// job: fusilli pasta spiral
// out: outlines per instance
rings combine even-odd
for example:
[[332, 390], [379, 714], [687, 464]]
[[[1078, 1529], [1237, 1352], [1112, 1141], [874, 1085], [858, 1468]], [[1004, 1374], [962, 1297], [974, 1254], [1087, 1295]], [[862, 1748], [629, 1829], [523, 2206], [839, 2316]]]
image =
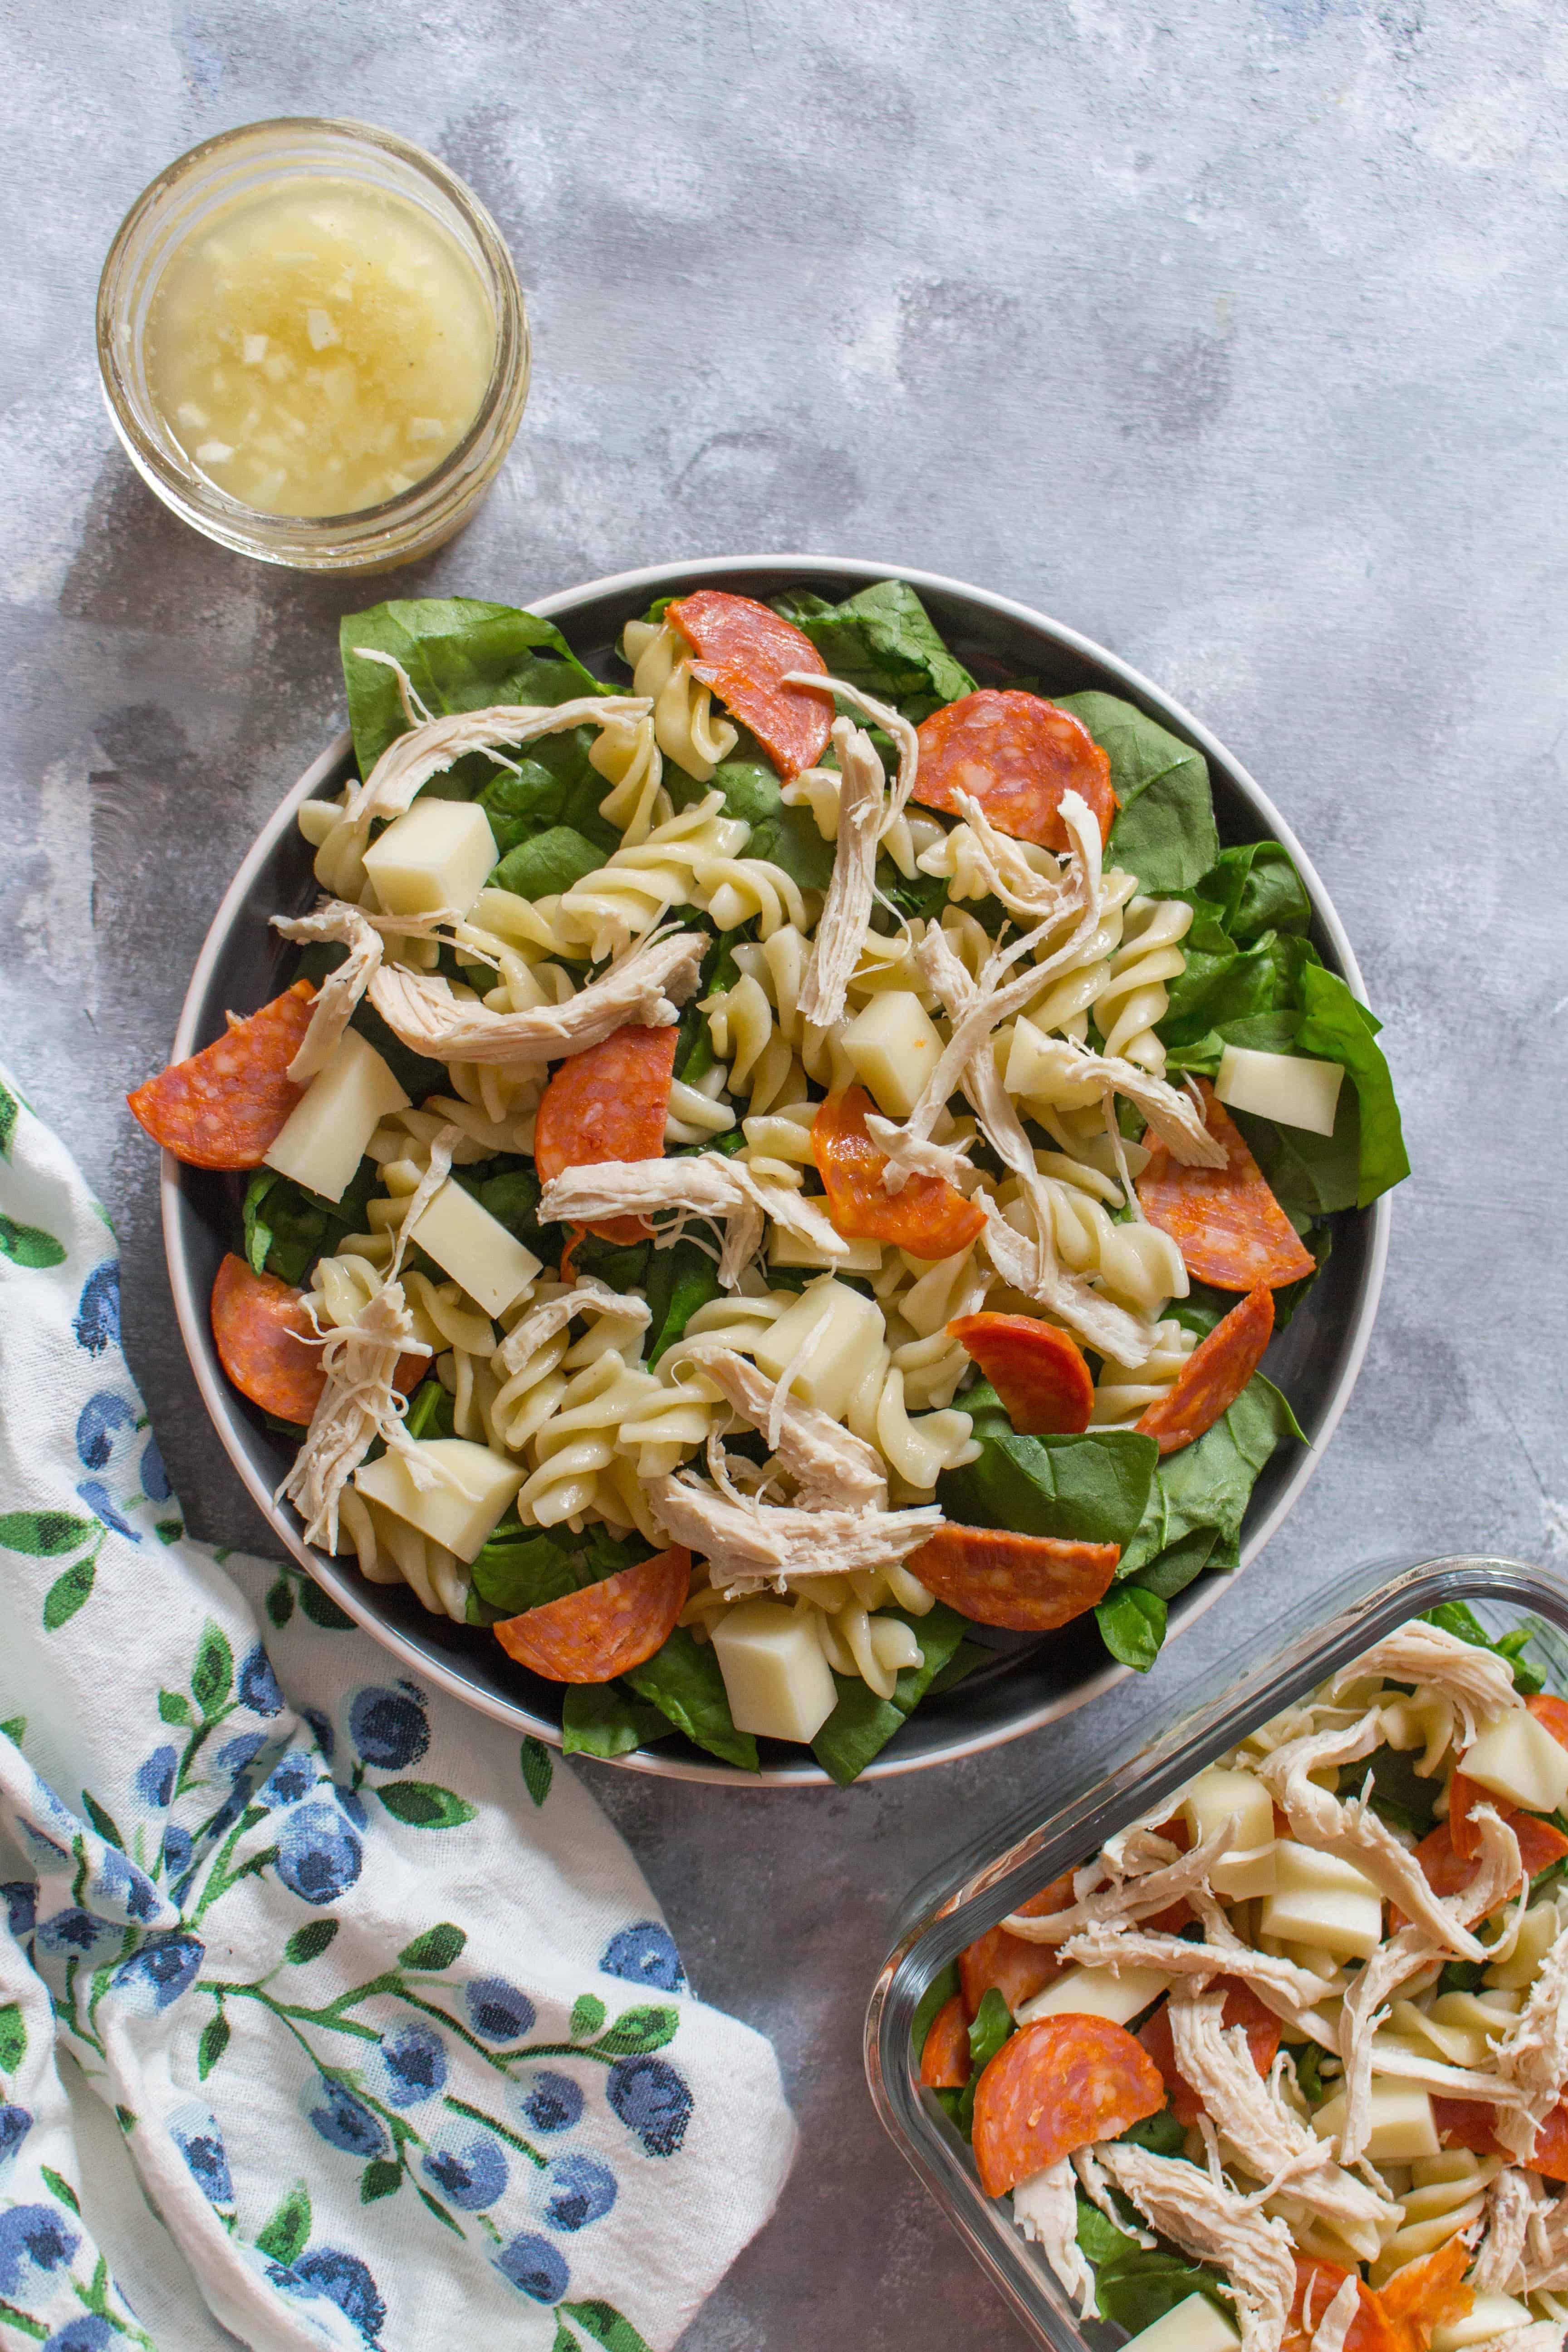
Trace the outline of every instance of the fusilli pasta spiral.
[[710, 690], [691, 675], [688, 644], [668, 623], [629, 622], [623, 632], [623, 654], [634, 669], [634, 694], [652, 698], [654, 730], [659, 751], [699, 782], [707, 783], [718, 763], [729, 756], [739, 738], [731, 723], [714, 718]]

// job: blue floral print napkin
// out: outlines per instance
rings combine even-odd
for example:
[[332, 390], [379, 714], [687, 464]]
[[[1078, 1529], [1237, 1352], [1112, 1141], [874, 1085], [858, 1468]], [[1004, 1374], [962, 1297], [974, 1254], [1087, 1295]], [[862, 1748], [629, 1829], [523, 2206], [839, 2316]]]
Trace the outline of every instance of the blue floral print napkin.
[[775, 2204], [796, 2137], [769, 2044], [689, 1994], [677, 1949], [630, 1855], [587, 1795], [547, 1750], [405, 1680], [300, 1571], [214, 1550], [187, 1538], [119, 1340], [117, 1254], [110, 1223], [54, 1135], [0, 1082], [0, 2327], [4, 2352], [108, 2352], [120, 2340], [166, 2352], [243, 2343], [272, 2352], [329, 2345], [360, 2352], [491, 2342], [542, 2352], [631, 2352], [668, 2346]]

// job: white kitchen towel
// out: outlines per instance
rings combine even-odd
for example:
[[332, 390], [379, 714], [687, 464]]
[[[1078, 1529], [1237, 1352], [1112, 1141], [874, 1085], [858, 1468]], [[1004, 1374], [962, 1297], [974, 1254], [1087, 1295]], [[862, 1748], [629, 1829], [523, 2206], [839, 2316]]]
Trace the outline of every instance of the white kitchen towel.
[[0, 1101], [0, 2330], [5, 2352], [104, 2352], [120, 2339], [172, 2352], [241, 2341], [274, 2352], [328, 2345], [376, 2352], [503, 2341], [523, 2352], [630, 2352], [668, 2347], [777, 2200], [796, 2138], [769, 2044], [689, 1994], [675, 1945], [629, 1853], [558, 1759], [402, 1675], [300, 1571], [216, 1551], [187, 1538], [121, 1346], [113, 1232], [58, 1141], [5, 1083]]

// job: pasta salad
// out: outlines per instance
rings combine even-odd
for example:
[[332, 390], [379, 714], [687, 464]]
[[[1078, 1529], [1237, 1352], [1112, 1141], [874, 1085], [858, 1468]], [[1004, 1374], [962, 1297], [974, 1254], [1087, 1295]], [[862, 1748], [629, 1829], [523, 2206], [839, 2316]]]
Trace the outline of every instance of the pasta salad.
[[1370, 1201], [1406, 1171], [1377, 1024], [1311, 947], [1307, 893], [1278, 842], [1220, 848], [1204, 760], [1135, 708], [1106, 695], [975, 684], [906, 583], [882, 581], [839, 605], [698, 590], [626, 621], [621, 686], [596, 679], [550, 623], [467, 599], [391, 602], [342, 624], [358, 779], [300, 810], [318, 898], [272, 920], [302, 955], [285, 993], [129, 1097], [144, 1128], [188, 1163], [251, 1172], [211, 1306], [218, 1356], [241, 1393], [304, 1438], [284, 1485], [311, 1540], [498, 1641], [522, 1669], [561, 1685], [566, 1747], [612, 1756], [673, 1731], [752, 1769], [758, 1736], [809, 1744], [834, 1778], [851, 1780], [922, 1699], [996, 1659], [995, 1636], [1046, 1635], [1090, 1613], [1110, 1654], [1142, 1670], [1158, 1654], [1169, 1601], [1200, 1573], [1233, 1567], [1251, 1483], [1295, 1423], [1258, 1365], [1323, 1261], [1335, 1212]]
[[1115, 2320], [1156, 2352], [1562, 2352], [1568, 2308], [1568, 1700], [1542, 1693], [1523, 1628], [1494, 1643], [1462, 1602], [1409, 1622], [1205, 1768], [1153, 1819], [1130, 1826], [971, 1946], [926, 1995], [915, 2028], [921, 2079], [971, 2141], [983, 2189], [1010, 2210], [1083, 2316]]

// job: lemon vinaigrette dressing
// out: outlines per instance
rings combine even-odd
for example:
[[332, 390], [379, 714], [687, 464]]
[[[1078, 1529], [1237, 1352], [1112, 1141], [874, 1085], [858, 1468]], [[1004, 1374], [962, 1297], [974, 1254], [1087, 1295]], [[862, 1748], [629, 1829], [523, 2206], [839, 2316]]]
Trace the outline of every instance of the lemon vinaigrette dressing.
[[432, 471], [463, 438], [480, 409], [494, 362], [498, 325], [488, 290], [457, 240], [417, 203], [373, 187], [325, 177], [258, 191], [221, 206], [169, 261], [147, 320], [146, 362], [149, 394], [188, 457], [216, 488], [258, 511], [301, 518], [353, 513], [397, 497]]

